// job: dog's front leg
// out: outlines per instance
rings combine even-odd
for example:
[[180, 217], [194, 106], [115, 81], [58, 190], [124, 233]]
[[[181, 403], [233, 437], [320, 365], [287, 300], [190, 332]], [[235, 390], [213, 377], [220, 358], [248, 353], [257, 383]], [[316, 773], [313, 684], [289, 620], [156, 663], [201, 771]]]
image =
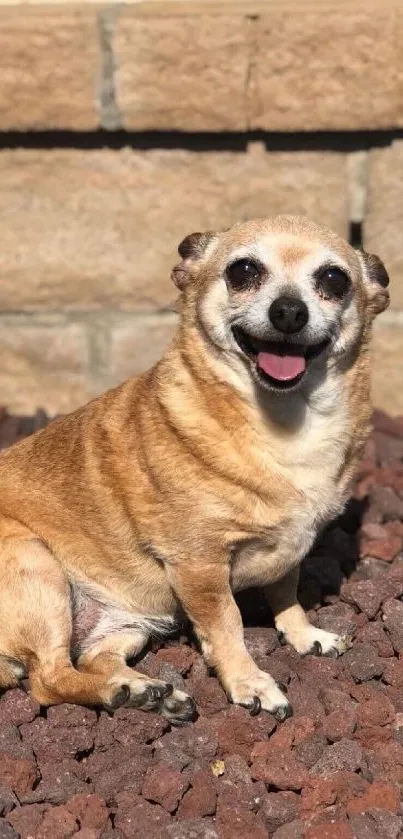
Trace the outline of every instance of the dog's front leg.
[[229, 570], [227, 563], [197, 565], [193, 562], [176, 569], [170, 568], [169, 573], [170, 582], [186, 612], [192, 622], [200, 642], [205, 659], [210, 666], [214, 667], [229, 698], [232, 702], [248, 707], [254, 715], [262, 708], [270, 712], [281, 720], [290, 715], [291, 707], [271, 676], [258, 668], [245, 647], [241, 615], [231, 592]]
[[309, 621], [304, 611], [297, 600], [297, 592], [299, 576], [299, 565], [277, 582], [265, 587], [264, 591], [267, 600], [273, 612], [276, 628], [281, 636], [297, 650], [301, 655], [312, 654], [336, 657], [346, 651], [349, 645], [348, 637], [325, 631], [313, 626]]

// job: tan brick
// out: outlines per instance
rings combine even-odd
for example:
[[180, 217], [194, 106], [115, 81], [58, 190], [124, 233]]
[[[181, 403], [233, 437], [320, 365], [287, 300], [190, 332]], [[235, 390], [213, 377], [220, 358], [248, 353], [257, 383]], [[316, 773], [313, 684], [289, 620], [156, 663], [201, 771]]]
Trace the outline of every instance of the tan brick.
[[46, 322], [30, 324], [26, 321], [22, 324], [16, 319], [2, 317], [0, 321], [0, 384], [1, 404], [6, 405], [11, 412], [30, 412], [41, 406], [51, 413], [70, 411], [84, 403], [93, 395], [87, 381], [88, 354], [85, 330], [84, 325], [62, 323], [56, 319], [48, 318]]
[[403, 219], [403, 141], [396, 141], [389, 147], [370, 151], [368, 203], [367, 214], [364, 224], [364, 246], [368, 251], [377, 253], [385, 262], [391, 280], [390, 289], [392, 309], [403, 309], [403, 256], [402, 241]]
[[0, 130], [39, 130], [62, 129], [87, 130], [96, 128], [99, 122], [96, 104], [97, 87], [100, 73], [100, 55], [97, 41], [96, 8], [74, 7], [54, 7], [48, 5], [44, 7], [11, 8], [7, 6], [0, 7]]
[[118, 323], [112, 327], [109, 356], [111, 384], [117, 384], [129, 377], [145, 371], [161, 358], [173, 335], [177, 324], [177, 315], [165, 313], [161, 314], [133, 316], [131, 320]]
[[248, 94], [250, 127], [274, 131], [343, 130], [387, 128], [402, 125], [403, 111], [402, 12], [376, 4], [359, 7], [359, 3], [339, 4], [305, 4], [300, 12], [280, 3], [254, 21], [255, 33], [255, 47], [251, 70]]
[[241, 15], [165, 17], [139, 18], [135, 8], [128, 7], [118, 18], [114, 43], [117, 67], [115, 77], [117, 103], [125, 127], [134, 130], [154, 129], [196, 131], [244, 130], [246, 126], [245, 94], [249, 61], [248, 33], [249, 21]]
[[250, 152], [194, 152], [179, 150], [132, 151], [34, 150], [3, 151], [0, 155], [0, 208], [1, 230], [0, 267], [0, 310], [36, 309], [45, 307], [96, 308], [103, 307], [148, 310], [167, 306], [176, 298], [170, 279], [171, 266], [177, 261], [177, 245], [188, 232], [206, 229], [222, 229], [239, 220], [281, 212], [303, 213], [343, 233], [347, 230], [346, 166], [344, 155], [329, 153], [266, 153], [258, 146]]
[[375, 406], [393, 415], [403, 415], [403, 322], [399, 325], [392, 325], [380, 321], [376, 325], [374, 332], [373, 347], [373, 401]]

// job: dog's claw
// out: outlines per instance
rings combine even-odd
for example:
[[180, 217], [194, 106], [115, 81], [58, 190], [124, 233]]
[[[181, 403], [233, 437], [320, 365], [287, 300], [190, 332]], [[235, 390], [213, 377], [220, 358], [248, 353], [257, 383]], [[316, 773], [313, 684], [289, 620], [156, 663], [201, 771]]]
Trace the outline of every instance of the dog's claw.
[[280, 631], [278, 631], [277, 634], [277, 636], [281, 646], [285, 646], [287, 645], [287, 641], [284, 632]]
[[338, 657], [342, 655], [353, 646], [353, 635], [349, 634], [346, 634], [340, 637], [340, 643], [336, 649]]
[[336, 647], [331, 647], [327, 652], [323, 654], [324, 656], [325, 657], [337, 659], [340, 655], [341, 654], [339, 651]]
[[[262, 708], [261, 701], [259, 697], [256, 694], [251, 701], [245, 702], [237, 702], [238, 705], [248, 710], [251, 716], [257, 716], [261, 712]], [[228, 700], [233, 701], [229, 695]]]
[[280, 722], [282, 722], [293, 715], [293, 710], [291, 705], [287, 704], [279, 707], [271, 711], [272, 716]]
[[318, 656], [322, 656], [323, 652], [322, 651], [322, 647], [319, 641], [315, 641], [310, 652], [314, 655]]
[[110, 703], [106, 707], [106, 709], [112, 712], [123, 705], [127, 703], [130, 697], [130, 689], [128, 685], [124, 684], [115, 695]]
[[162, 707], [162, 713], [169, 720], [172, 725], [179, 726], [196, 720], [198, 716], [197, 708], [195, 700], [190, 696], [183, 694], [180, 698], [170, 697], [172, 696], [166, 697]]
[[251, 716], [256, 716], [260, 713], [262, 708], [261, 703], [261, 701], [259, 697], [255, 695], [253, 698], [252, 705], [250, 708], [249, 712]]
[[160, 701], [162, 697], [162, 692], [159, 687], [154, 686], [152, 685], [147, 689], [148, 699], [151, 703], [156, 703]]

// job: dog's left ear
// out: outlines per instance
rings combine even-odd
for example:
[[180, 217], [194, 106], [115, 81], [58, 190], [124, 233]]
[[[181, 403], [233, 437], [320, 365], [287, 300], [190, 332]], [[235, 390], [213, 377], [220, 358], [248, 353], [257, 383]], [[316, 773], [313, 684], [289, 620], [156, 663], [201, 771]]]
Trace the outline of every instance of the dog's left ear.
[[174, 283], [180, 290], [184, 289], [191, 275], [192, 266], [203, 256], [207, 246], [215, 236], [215, 233], [209, 231], [202, 233], [198, 232], [190, 234], [179, 244], [178, 249], [179, 254], [182, 258], [182, 262], [173, 268], [171, 276]]
[[369, 306], [370, 311], [374, 317], [388, 307], [390, 298], [387, 288], [389, 284], [389, 277], [385, 266], [381, 260], [377, 255], [367, 253], [364, 251], [359, 251], [360, 259], [363, 266], [363, 273]]

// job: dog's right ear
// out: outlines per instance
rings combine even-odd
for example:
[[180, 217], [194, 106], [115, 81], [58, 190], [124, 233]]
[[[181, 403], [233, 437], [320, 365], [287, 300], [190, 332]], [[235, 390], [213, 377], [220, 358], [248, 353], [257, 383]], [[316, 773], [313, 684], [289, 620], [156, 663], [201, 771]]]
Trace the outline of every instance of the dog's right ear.
[[216, 234], [209, 231], [202, 233], [198, 232], [190, 234], [179, 244], [178, 251], [183, 261], [173, 268], [171, 276], [174, 283], [180, 290], [183, 290], [191, 276], [191, 270], [194, 265], [203, 255], [208, 245]]

